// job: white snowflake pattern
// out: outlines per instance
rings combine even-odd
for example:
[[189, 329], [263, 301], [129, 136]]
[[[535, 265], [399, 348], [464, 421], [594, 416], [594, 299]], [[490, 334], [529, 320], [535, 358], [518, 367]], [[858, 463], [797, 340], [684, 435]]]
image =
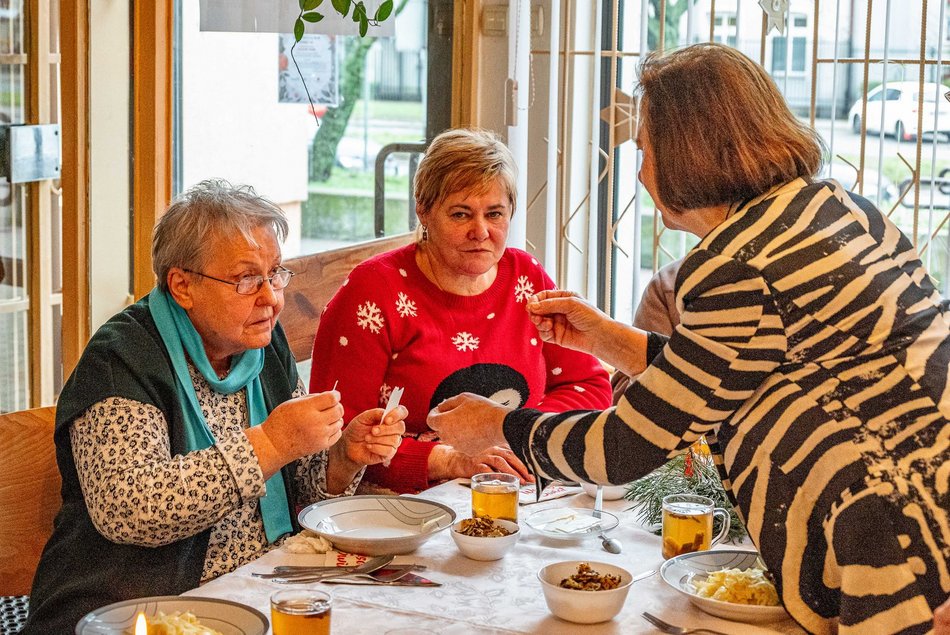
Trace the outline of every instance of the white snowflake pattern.
[[563, 371], [560, 367], [556, 367], [551, 370], [552, 374], [556, 376], [560, 375]]
[[585, 388], [584, 388], [581, 386], [576, 385], [572, 388], [574, 388], [574, 390], [580, 393], [582, 393], [586, 392]]
[[495, 313], [491, 313], [486, 316], [488, 320], [495, 319], [493, 318], [497, 315]]
[[392, 387], [385, 383], [380, 386], [379, 393], [379, 405], [384, 406], [388, 402], [390, 395], [392, 391]]
[[464, 351], [475, 350], [478, 348], [480, 339], [465, 331], [458, 333], [452, 340], [453, 343], [459, 351], [466, 352]]
[[398, 292], [398, 299], [396, 302], [396, 309], [400, 316], [404, 318], [409, 316], [416, 317], [417, 315], [417, 308], [415, 302], [409, 299], [407, 295], [403, 292]]
[[536, 267], [537, 265], [538, 267], [539, 263], [536, 259], [532, 258], [531, 261]]
[[348, 340], [345, 336], [341, 336], [339, 339], [339, 344], [344, 347], [348, 345]]
[[399, 268], [398, 271], [401, 276], [405, 278], [409, 276], [408, 275], [405, 269], [401, 268]]
[[367, 302], [358, 306], [357, 315], [357, 325], [364, 329], [368, 329], [374, 334], [379, 333], [384, 323], [384, 319], [378, 306], [373, 302]]
[[525, 302], [528, 298], [534, 294], [534, 288], [527, 276], [520, 276], [514, 291], [517, 303]]
[[345, 286], [348, 285], [349, 281], [349, 278], [346, 278], [343, 282], [341, 286]]
[[536, 346], [538, 342], [536, 338], [531, 338], [530, 342], [532, 346]]

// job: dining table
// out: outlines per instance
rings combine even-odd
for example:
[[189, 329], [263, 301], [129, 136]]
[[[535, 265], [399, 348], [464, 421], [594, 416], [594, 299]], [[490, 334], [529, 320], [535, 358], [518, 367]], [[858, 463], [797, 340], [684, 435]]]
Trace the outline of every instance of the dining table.
[[[714, 617], [693, 606], [689, 599], [663, 581], [658, 573], [633, 583], [620, 614], [610, 621], [587, 625], [567, 622], [553, 616], [547, 607], [537, 573], [546, 564], [570, 560], [610, 563], [628, 570], [633, 576], [661, 569], [661, 539], [640, 521], [627, 500], [604, 501], [604, 509], [619, 518], [619, 525], [608, 534], [622, 543], [621, 554], [606, 553], [598, 536], [565, 540], [540, 535], [524, 523], [525, 517], [539, 510], [556, 507], [592, 508], [595, 500], [577, 488], [577, 493], [519, 507], [520, 539], [499, 561], [474, 561], [460, 554], [448, 529], [438, 532], [414, 552], [398, 556], [394, 562], [413, 562], [427, 567], [419, 574], [442, 585], [437, 587], [315, 584], [332, 595], [332, 632], [341, 634], [434, 633], [445, 634], [524, 633], [600, 635], [660, 632], [641, 615], [645, 611], [679, 626], [708, 628], [734, 635], [796, 634], [805, 632], [791, 619], [753, 625]], [[253, 576], [255, 572], [269, 572], [277, 565], [324, 565], [327, 554], [297, 554], [278, 547], [247, 564], [184, 594], [236, 601], [269, 615], [269, 596], [288, 585]], [[466, 480], [458, 479], [437, 485], [416, 495], [452, 507], [459, 519], [471, 517], [471, 493]], [[722, 544], [722, 548], [755, 550], [748, 542], [736, 545]]]

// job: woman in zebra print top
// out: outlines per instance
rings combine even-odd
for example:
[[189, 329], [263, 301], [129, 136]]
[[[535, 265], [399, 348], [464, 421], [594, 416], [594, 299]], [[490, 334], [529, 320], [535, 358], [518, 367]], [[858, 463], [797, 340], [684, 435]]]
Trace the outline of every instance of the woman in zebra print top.
[[[703, 239], [686, 257], [676, 280], [676, 298], [682, 321], [668, 340], [615, 322], [571, 293], [547, 291], [527, 306], [544, 340], [590, 352], [632, 375], [641, 373], [615, 408], [600, 412], [542, 413], [530, 410], [506, 411], [473, 395], [449, 399], [431, 413], [428, 421], [446, 442], [470, 453], [506, 440], [538, 477], [625, 484], [685, 450], [703, 434], [710, 440], [724, 481], [779, 588], [785, 609], [810, 633], [925, 633], [933, 629], [933, 611], [950, 594], [950, 313], [906, 237], [879, 210], [862, 204], [834, 181], [813, 181], [822, 161], [818, 135], [795, 119], [765, 70], [732, 48], [704, 43], [644, 61], [640, 70], [641, 105], [638, 143], [644, 152], [640, 178], [669, 227], [691, 231]], [[477, 438], [468, 421], [486, 421]]]

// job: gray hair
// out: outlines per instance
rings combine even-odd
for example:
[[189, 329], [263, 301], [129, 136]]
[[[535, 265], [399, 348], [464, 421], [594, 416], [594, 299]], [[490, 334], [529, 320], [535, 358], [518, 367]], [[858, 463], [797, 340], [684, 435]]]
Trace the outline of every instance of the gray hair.
[[260, 196], [249, 185], [234, 185], [223, 179], [212, 179], [200, 182], [175, 198], [155, 226], [152, 243], [152, 266], [161, 289], [167, 291], [168, 272], [174, 267], [196, 270], [202, 269], [211, 255], [208, 251], [208, 246], [215, 237], [240, 235], [255, 246], [252, 231], [260, 227], [270, 227], [281, 244], [290, 232], [285, 214], [278, 205]]

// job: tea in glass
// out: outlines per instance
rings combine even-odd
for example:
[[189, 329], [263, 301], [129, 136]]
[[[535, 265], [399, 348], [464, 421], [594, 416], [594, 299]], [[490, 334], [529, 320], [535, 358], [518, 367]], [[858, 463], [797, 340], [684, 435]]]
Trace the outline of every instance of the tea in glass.
[[[729, 515], [726, 510], [714, 507], [713, 501], [706, 497], [696, 495], [681, 494], [664, 497], [662, 508], [662, 554], [665, 559], [696, 551], [707, 550], [726, 536], [729, 529]], [[723, 526], [717, 535], [713, 538], [713, 515], [721, 515]]]
[[290, 589], [274, 593], [271, 597], [271, 611], [272, 631], [273, 635], [329, 635], [331, 622], [331, 596], [324, 592], [306, 589]]
[[472, 497], [472, 517], [487, 517], [517, 522], [517, 514], [520, 483], [518, 478], [511, 474], [499, 473], [484, 473], [473, 476], [471, 481]]

